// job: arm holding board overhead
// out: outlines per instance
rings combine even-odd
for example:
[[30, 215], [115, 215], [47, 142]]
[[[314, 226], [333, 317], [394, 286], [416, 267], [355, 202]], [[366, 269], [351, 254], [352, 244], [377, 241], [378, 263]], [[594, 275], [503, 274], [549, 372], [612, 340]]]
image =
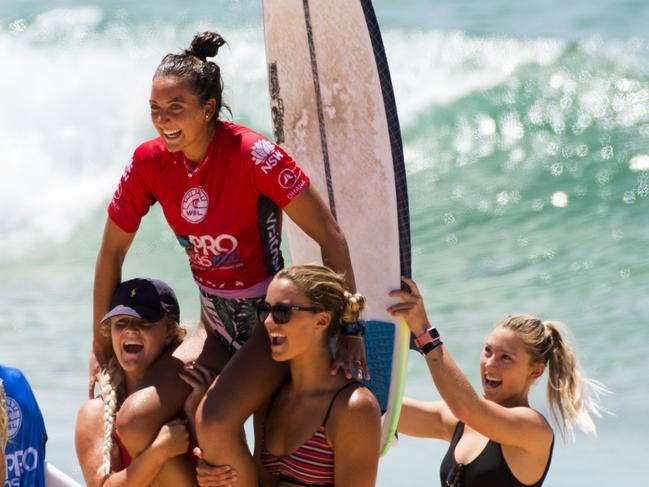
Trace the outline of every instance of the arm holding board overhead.
[[[326, 204], [315, 190], [309, 184], [284, 210], [293, 222], [307, 235], [320, 246], [322, 260], [323, 264], [342, 274], [352, 290], [356, 289], [354, 276], [347, 242], [344, 234]], [[352, 371], [356, 372], [356, 379], [370, 378], [370, 373], [367, 364], [364, 346], [359, 333], [348, 335], [341, 335], [337, 343], [336, 354], [331, 371], [334, 375], [338, 369], [343, 370], [347, 378], [352, 378]]]
[[[364, 342], [372, 378], [368, 384], [379, 400], [383, 414], [381, 452], [386, 452], [396, 428], [403, 389], [410, 334], [406, 326], [384, 311], [393, 302], [388, 296], [389, 291], [400, 286], [400, 275], [410, 276], [410, 236], [406, 179], [399, 125], [387, 62], [376, 18], [370, 0], [287, 0], [280, 2], [264, 0], [264, 24], [272, 110], [275, 138], [294, 158], [308, 175], [314, 189], [321, 195], [338, 225], [344, 232], [354, 270], [356, 288], [367, 297], [368, 306], [362, 315], [367, 324]], [[292, 263], [316, 263], [321, 258], [319, 246], [297, 225], [286, 222]]]

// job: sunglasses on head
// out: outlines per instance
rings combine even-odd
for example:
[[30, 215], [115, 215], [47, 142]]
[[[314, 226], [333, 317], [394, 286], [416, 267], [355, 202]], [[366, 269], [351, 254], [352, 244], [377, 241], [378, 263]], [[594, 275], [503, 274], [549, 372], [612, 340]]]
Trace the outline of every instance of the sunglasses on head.
[[283, 324], [288, 323], [291, 319], [293, 311], [307, 311], [315, 313], [323, 311], [322, 308], [301, 306], [279, 303], [271, 306], [270, 304], [265, 301], [258, 303], [256, 311], [259, 323], [264, 323], [268, 316], [271, 315], [274, 322], [278, 324]]

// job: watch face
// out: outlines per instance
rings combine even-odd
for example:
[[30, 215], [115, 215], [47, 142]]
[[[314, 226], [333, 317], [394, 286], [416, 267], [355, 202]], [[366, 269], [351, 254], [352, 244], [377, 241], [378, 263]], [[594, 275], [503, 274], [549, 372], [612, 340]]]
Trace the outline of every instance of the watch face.
[[349, 334], [347, 335], [362, 333], [363, 331], [363, 325], [359, 322], [354, 322], [352, 323], [347, 323], [343, 326], [343, 330], [344, 334]]

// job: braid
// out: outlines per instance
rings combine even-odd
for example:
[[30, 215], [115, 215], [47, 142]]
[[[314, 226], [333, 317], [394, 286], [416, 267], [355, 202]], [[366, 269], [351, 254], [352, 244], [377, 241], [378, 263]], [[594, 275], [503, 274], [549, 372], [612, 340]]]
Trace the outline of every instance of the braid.
[[107, 368], [101, 371], [99, 377], [99, 384], [104, 406], [104, 439], [102, 447], [103, 460], [99, 470], [100, 474], [106, 476], [110, 474], [111, 470], [111, 456], [113, 445], [113, 434], [116, 415], [118, 408], [118, 391], [122, 381], [122, 370], [114, 356], [109, 360]]
[[0, 378], [0, 450], [4, 451], [8, 440], [8, 425], [7, 408], [6, 397], [3, 382]]

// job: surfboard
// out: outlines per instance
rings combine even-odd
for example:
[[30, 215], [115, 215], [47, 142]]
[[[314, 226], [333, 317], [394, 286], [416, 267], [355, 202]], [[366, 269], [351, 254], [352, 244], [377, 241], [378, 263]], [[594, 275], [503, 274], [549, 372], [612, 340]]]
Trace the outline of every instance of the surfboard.
[[80, 487], [80, 484], [64, 473], [49, 462], [45, 461], [45, 487]]
[[[407, 190], [401, 136], [392, 86], [383, 44], [375, 14], [370, 0], [264, 0], [264, 28], [274, 135], [276, 142], [287, 150], [311, 179], [311, 183], [328, 203], [348, 242], [358, 290], [367, 297], [367, 305], [362, 317], [366, 320], [365, 346], [372, 379], [368, 382], [383, 410], [381, 454], [386, 452], [394, 437], [404, 389], [410, 334], [404, 322], [396, 322], [385, 310], [394, 301], [387, 296], [389, 291], [400, 287], [400, 275], [410, 276], [410, 238]], [[287, 221], [290, 256], [293, 263], [321, 262], [319, 247], [295, 225]], [[289, 184], [296, 177], [287, 177], [282, 181]]]

